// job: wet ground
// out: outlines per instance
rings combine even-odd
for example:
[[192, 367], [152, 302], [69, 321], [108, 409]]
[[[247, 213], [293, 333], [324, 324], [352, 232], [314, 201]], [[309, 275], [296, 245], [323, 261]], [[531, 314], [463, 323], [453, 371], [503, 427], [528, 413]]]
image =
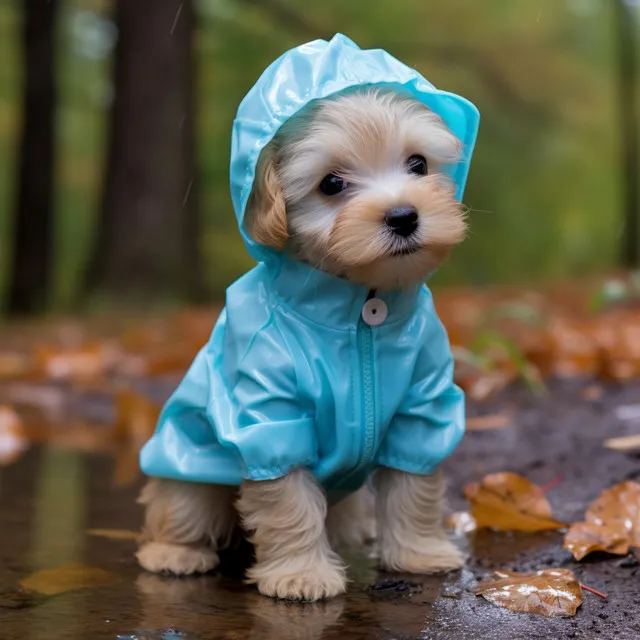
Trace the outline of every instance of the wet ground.
[[[164, 578], [142, 572], [134, 560], [135, 541], [91, 535], [93, 529], [137, 530], [142, 516], [135, 502], [139, 479], [122, 486], [121, 461], [110, 452], [87, 453], [76, 449], [43, 445], [29, 449], [17, 462], [0, 469], [0, 640], [146, 640], [333, 639], [467, 639], [592, 638], [624, 640], [640, 638], [640, 572], [634, 557], [598, 556], [578, 564], [562, 548], [562, 533], [526, 535], [483, 531], [461, 541], [470, 555], [466, 569], [445, 578], [383, 575], [364, 556], [349, 558], [352, 582], [348, 594], [329, 603], [305, 605], [271, 601], [240, 582], [245, 555], [239, 553], [226, 558], [220, 574], [191, 579]], [[470, 413], [510, 412], [513, 425], [500, 430], [471, 432], [448, 465], [450, 504], [455, 510], [468, 508], [461, 493], [463, 485], [493, 471], [517, 471], [542, 486], [561, 475], [564, 480], [546, 493], [559, 520], [581, 520], [586, 506], [605, 488], [625, 479], [640, 478], [640, 456], [603, 449], [603, 439], [639, 432], [640, 426], [616, 417], [618, 407], [640, 402], [640, 386], [608, 387], [598, 400], [586, 400], [583, 387], [554, 385], [549, 397], [538, 400], [525, 391], [510, 391], [490, 405], [470, 406]], [[583, 605], [574, 618], [558, 619], [507, 612], [472, 594], [474, 583], [495, 567], [526, 571], [563, 566], [574, 570], [581, 582], [608, 594], [606, 599], [585, 592]], [[17, 590], [19, 580], [39, 569], [55, 567], [75, 561], [110, 572], [103, 586], [75, 590], [48, 597], [26, 597]]]

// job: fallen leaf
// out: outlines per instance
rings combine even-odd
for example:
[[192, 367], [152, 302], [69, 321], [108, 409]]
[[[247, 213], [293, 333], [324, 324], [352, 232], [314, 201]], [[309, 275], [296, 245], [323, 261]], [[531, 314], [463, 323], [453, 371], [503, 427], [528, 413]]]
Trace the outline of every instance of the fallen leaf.
[[54, 380], [64, 380], [88, 378], [102, 375], [114, 366], [120, 356], [118, 348], [114, 344], [108, 343], [97, 342], [86, 344], [80, 347], [64, 348], [48, 345], [38, 345], [34, 351], [34, 358], [37, 368], [48, 378]]
[[136, 541], [140, 539], [140, 533], [131, 530], [111, 529], [91, 529], [87, 530], [87, 534], [92, 536], [108, 538], [114, 540], [132, 540]]
[[115, 445], [114, 452], [113, 484], [118, 487], [130, 485], [136, 481], [141, 475], [139, 457], [141, 445], [135, 442], [119, 440]]
[[153, 434], [160, 413], [161, 407], [146, 396], [129, 389], [121, 389], [116, 395], [116, 435], [129, 438], [138, 443], [143, 443]]
[[181, 343], [173, 345], [171, 349], [166, 347], [162, 349], [147, 353], [135, 353], [127, 354], [118, 365], [118, 372], [125, 376], [136, 378], [146, 376], [155, 376], [168, 373], [183, 372], [187, 370], [199, 350], [190, 344]]
[[590, 553], [600, 551], [618, 555], [626, 555], [631, 547], [640, 547], [640, 484], [633, 481], [625, 481], [606, 490], [588, 507], [585, 516], [585, 521], [573, 524], [565, 536], [564, 547], [572, 553], [576, 560], [580, 560]]
[[21, 580], [20, 584], [26, 589], [46, 595], [54, 595], [74, 590], [102, 586], [113, 582], [117, 579], [116, 575], [100, 568], [88, 566], [78, 563], [69, 563], [55, 568], [36, 572]]
[[504, 530], [535, 532], [545, 530], [558, 530], [566, 525], [553, 519], [550, 505], [538, 487], [525, 478], [515, 473], [496, 473], [485, 476], [481, 482], [468, 484], [465, 488], [465, 494], [471, 503], [471, 513], [476, 521], [478, 528], [492, 528]]
[[503, 389], [516, 379], [516, 373], [511, 369], [505, 370], [496, 370], [488, 372], [473, 372], [460, 374], [456, 374], [456, 381], [463, 389], [470, 398], [477, 401], [482, 401], [487, 399]]
[[591, 329], [587, 322], [562, 318], [558, 318], [550, 323], [549, 336], [553, 358], [549, 372], [563, 378], [588, 377], [595, 375], [598, 371], [599, 361], [599, 349], [591, 334]]
[[476, 416], [467, 418], [466, 423], [466, 427], [468, 431], [477, 430], [493, 430], [506, 428], [512, 424], [512, 417], [508, 414], [502, 413], [480, 416]]
[[582, 603], [582, 594], [580, 585], [573, 572], [567, 569], [550, 568], [533, 573], [520, 573], [503, 570], [495, 571], [492, 575], [481, 582], [476, 589], [476, 595], [481, 595], [491, 603], [515, 612], [532, 613], [553, 617], [569, 617], [574, 615]]
[[0, 352], [0, 380], [5, 379], [15, 379], [23, 376], [28, 373], [31, 367], [31, 361], [26, 354], [10, 352]]
[[624, 451], [636, 449], [640, 448], [640, 433], [635, 435], [625, 436], [607, 439], [603, 442], [603, 446], [610, 449]]
[[445, 526], [453, 531], [457, 535], [461, 535], [473, 532], [477, 529], [477, 524], [473, 516], [467, 512], [456, 512], [449, 515], [445, 520]]

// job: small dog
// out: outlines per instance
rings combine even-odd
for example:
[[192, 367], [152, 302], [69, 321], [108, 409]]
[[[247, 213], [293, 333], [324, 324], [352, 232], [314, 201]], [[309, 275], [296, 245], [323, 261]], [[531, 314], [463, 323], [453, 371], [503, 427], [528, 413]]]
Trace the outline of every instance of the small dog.
[[[261, 155], [245, 221], [249, 232], [256, 241], [339, 278], [379, 291], [407, 287], [424, 281], [466, 235], [465, 215], [450, 179], [440, 169], [458, 160], [462, 145], [434, 112], [409, 96], [387, 89], [358, 88], [317, 101], [284, 124]], [[459, 550], [445, 537], [442, 521], [443, 482], [440, 470], [423, 476], [381, 466], [373, 473], [374, 496], [367, 486], [328, 507], [327, 497], [309, 469], [297, 469], [276, 480], [245, 481], [240, 489], [152, 478], [141, 494], [140, 502], [146, 506], [146, 540], [137, 556], [147, 570], [182, 575], [209, 571], [218, 564], [217, 551], [228, 545], [238, 525], [251, 535], [257, 558], [247, 577], [264, 595], [309, 601], [332, 597], [346, 591], [345, 567], [334, 549], [359, 545], [378, 536], [380, 563], [385, 569], [427, 574], [458, 569], [464, 561]]]

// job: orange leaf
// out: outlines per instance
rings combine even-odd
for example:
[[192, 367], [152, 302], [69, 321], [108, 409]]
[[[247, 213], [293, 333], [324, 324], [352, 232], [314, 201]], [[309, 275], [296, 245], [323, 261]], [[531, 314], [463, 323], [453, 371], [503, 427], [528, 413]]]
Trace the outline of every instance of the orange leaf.
[[0, 380], [5, 379], [15, 379], [25, 375], [25, 374], [29, 372], [31, 365], [30, 359], [24, 354], [12, 352], [0, 352]]
[[110, 583], [117, 579], [116, 575], [102, 569], [77, 563], [69, 563], [53, 569], [38, 571], [21, 580], [20, 584], [26, 589], [46, 595], [53, 595], [77, 589], [102, 586]]
[[117, 348], [110, 344], [99, 342], [87, 344], [79, 348], [62, 349], [54, 346], [46, 345], [37, 346], [34, 351], [34, 359], [39, 370], [49, 379], [60, 380], [78, 379], [95, 377], [103, 374], [114, 365], [120, 355]]
[[165, 347], [146, 353], [131, 353], [124, 357], [120, 363], [118, 369], [123, 375], [133, 377], [154, 376], [167, 373], [184, 372], [188, 369], [198, 351], [198, 347], [191, 344], [180, 343], [174, 345], [170, 348]]
[[565, 569], [547, 569], [532, 573], [520, 573], [503, 570], [496, 571], [476, 588], [476, 594], [482, 596], [493, 604], [516, 612], [533, 613], [553, 617], [566, 617], [573, 616], [582, 603], [582, 594], [580, 585], [572, 571]]
[[160, 413], [161, 407], [150, 399], [130, 389], [123, 389], [116, 394], [116, 434], [131, 438], [138, 443], [145, 442], [153, 433]]
[[619, 555], [627, 554], [630, 547], [640, 547], [640, 484], [633, 481], [625, 481], [606, 490], [588, 507], [585, 516], [585, 521], [573, 524], [565, 536], [564, 547], [572, 553], [576, 560], [580, 560], [591, 552], [598, 551]]
[[465, 494], [471, 503], [471, 512], [476, 521], [478, 528], [497, 528], [495, 529], [533, 532], [545, 530], [558, 530], [566, 525], [553, 519], [550, 505], [538, 487], [525, 478], [515, 473], [497, 473], [488, 475], [479, 483], [471, 483], [465, 487]]

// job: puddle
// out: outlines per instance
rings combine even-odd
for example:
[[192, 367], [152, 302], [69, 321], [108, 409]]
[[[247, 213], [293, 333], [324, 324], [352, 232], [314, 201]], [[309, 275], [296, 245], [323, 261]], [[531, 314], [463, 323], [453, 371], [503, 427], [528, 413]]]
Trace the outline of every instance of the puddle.
[[[469, 561], [464, 571], [441, 577], [378, 574], [370, 552], [346, 557], [352, 579], [346, 596], [313, 605], [276, 602], [263, 597], [241, 581], [245, 559], [235, 552], [226, 556], [222, 573], [191, 579], [164, 578], [143, 572], [134, 559], [135, 533], [140, 530], [142, 513], [136, 501], [140, 479], [128, 484], [118, 483], [118, 458], [110, 451], [35, 445], [14, 462], [0, 468], [0, 610], [2, 640], [282, 640], [342, 640], [419, 638], [423, 640], [500, 640], [567, 637], [636, 640], [640, 637], [640, 599], [637, 594], [638, 562], [633, 558], [603, 558], [579, 564], [561, 549], [561, 534], [503, 534], [482, 530], [468, 536]], [[447, 466], [450, 505], [455, 512], [468, 510], [461, 488], [486, 473], [508, 470], [518, 472], [541, 484], [561, 473], [565, 481], [548, 494], [555, 514], [564, 521], [581, 519], [586, 507], [603, 489], [639, 472], [637, 458], [601, 447], [614, 428], [605, 421], [615, 407], [637, 403], [640, 385], [604, 390], [599, 413], [580, 399], [580, 390], [559, 387], [544, 401], [532, 400], [530, 395], [515, 393], [507, 398], [516, 418], [509, 438], [496, 431], [471, 431]], [[581, 582], [608, 594], [607, 601], [587, 593], [582, 607], [572, 620], [555, 620], [512, 613], [496, 608], [471, 593], [472, 585], [496, 568], [533, 572], [552, 566], [562, 566], [575, 571]], [[77, 567], [81, 565], [119, 576], [117, 581], [86, 580], [87, 570], [81, 571], [82, 581], [68, 581], [74, 588], [46, 598], [25, 593], [17, 587], [24, 577], [62, 567]], [[485, 409], [499, 413], [502, 404]]]

